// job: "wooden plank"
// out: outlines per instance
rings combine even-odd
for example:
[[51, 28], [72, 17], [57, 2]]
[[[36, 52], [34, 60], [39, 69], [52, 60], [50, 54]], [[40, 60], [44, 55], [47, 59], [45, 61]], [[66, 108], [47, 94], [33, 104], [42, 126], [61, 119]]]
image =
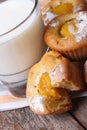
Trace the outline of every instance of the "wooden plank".
[[[24, 130], [22, 129], [27, 130], [84, 130], [84, 128], [77, 123], [77, 121], [73, 119], [71, 115], [68, 113], [62, 114], [58, 114], [46, 116], [42, 117], [44, 116], [39, 116], [35, 114], [31, 111], [30, 112], [29, 108], [22, 108], [24, 109], [12, 110], [14, 111], [1, 112], [0, 115], [0, 130], [12, 130], [17, 130], [19, 127], [19, 130]], [[15, 127], [15, 129], [14, 129], [14, 125]], [[16, 127], [15, 125], [16, 124]]]
[[14, 124], [14, 128], [11, 130], [24, 130], [21, 126], [21, 125], [17, 123], [18, 124]]
[[[0, 113], [0, 130], [12, 130], [12, 123], [9, 122], [4, 116], [2, 113]], [[9, 127], [9, 125], [11, 126]], [[10, 124], [8, 125], [8, 124]], [[8, 123], [9, 122], [9, 123]]]
[[87, 130], [87, 97], [83, 98], [75, 99], [73, 102], [73, 108], [74, 108], [72, 112], [71, 110], [72, 115], [74, 115], [79, 121], [79, 123], [80, 121]]

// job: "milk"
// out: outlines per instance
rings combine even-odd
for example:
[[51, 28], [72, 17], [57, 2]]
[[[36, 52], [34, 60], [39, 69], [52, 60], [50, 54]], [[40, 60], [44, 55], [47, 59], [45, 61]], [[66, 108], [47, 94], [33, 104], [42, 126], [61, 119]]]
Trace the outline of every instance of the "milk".
[[[29, 15], [34, 6], [33, 0], [9, 0], [0, 4], [0, 79], [5, 80], [8, 82], [20, 82], [26, 80], [28, 76], [29, 70], [33, 64], [34, 64], [40, 60], [41, 56], [45, 53], [46, 49], [46, 47], [44, 43], [43, 42], [43, 35], [44, 27], [40, 12], [38, 8], [35, 9], [32, 15], [28, 18]], [[26, 20], [25, 20], [26, 18], [28, 19]], [[23, 22], [22, 24], [20, 23]], [[20, 26], [18, 25], [21, 24]], [[17, 26], [19, 27], [16, 27]]]

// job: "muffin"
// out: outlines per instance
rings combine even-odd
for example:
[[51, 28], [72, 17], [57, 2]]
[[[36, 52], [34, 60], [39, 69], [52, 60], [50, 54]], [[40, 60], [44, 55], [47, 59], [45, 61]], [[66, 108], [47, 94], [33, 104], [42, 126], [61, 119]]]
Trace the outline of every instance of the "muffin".
[[44, 21], [44, 22], [46, 26], [49, 22], [50, 21], [55, 17], [60, 15], [63, 14], [67, 13], [76, 12], [80, 11], [85, 10], [85, 0], [49, 0], [45, 1], [43, 0], [40, 2], [42, 13], [42, 14]]
[[87, 59], [87, 11], [83, 11], [79, 12], [66, 14], [59, 16], [58, 16], [51, 21], [47, 26], [44, 33], [44, 39], [46, 43], [50, 48], [59, 52], [65, 56], [71, 59], [72, 60], [83, 60]]
[[83, 85], [80, 72], [77, 66], [67, 59], [62, 56], [57, 52], [53, 51], [49, 51], [49, 52], [45, 54], [39, 62], [32, 67], [29, 73], [28, 79], [26, 92], [27, 98], [29, 102], [29, 107], [30, 105], [31, 110], [38, 114], [44, 115], [54, 113], [62, 113], [67, 111], [70, 110], [72, 105], [71, 104], [70, 92], [75, 91], [81, 90], [83, 87]]

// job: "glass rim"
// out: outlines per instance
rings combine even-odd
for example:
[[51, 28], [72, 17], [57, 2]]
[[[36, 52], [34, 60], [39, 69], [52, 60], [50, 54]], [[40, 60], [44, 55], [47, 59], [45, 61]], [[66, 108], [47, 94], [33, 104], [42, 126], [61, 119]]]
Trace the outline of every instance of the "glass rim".
[[38, 0], [34, 0], [35, 2], [31, 12], [29, 14], [23, 21], [16, 26], [11, 29], [10, 30], [5, 32], [6, 33], [1, 34], [0, 37], [4, 36], [8, 34], [16, 29], [29, 19], [32, 14], [36, 8], [38, 3]]

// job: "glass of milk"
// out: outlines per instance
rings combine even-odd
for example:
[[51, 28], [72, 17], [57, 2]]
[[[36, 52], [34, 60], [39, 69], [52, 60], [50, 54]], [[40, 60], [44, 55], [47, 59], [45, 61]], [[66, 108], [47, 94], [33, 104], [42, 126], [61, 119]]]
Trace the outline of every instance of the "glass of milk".
[[44, 29], [43, 20], [42, 21], [40, 10], [38, 6], [38, 0], [8, 0], [4, 1], [0, 2], [0, 80], [4, 80], [15, 85], [16, 87], [19, 83], [21, 85], [25, 83], [27, 79], [29, 71], [32, 65], [39, 61], [42, 56], [45, 52], [46, 50], [46, 46], [43, 41], [43, 33]]

